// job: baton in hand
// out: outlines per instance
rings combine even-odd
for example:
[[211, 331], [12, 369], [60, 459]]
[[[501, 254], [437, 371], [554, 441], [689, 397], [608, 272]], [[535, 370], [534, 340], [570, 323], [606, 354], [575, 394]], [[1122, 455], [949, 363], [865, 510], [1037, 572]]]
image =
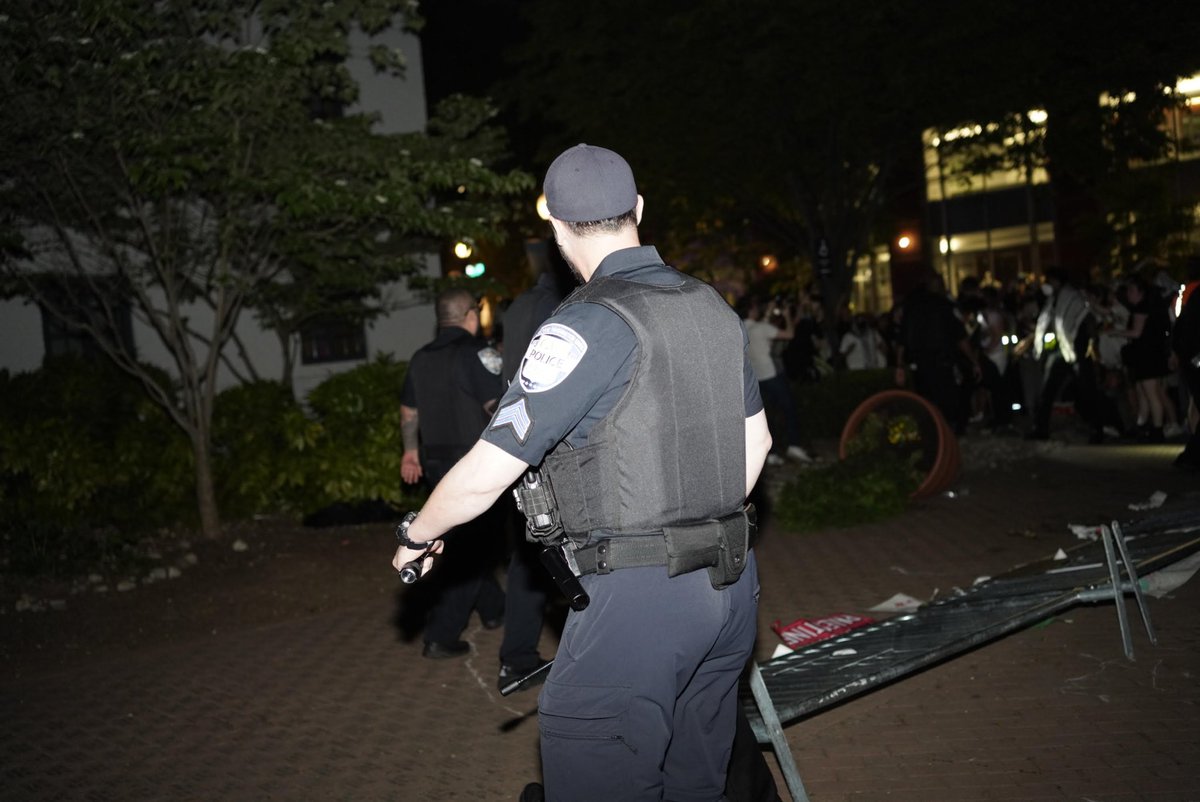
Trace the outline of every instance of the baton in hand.
[[422, 576], [424, 559], [426, 555], [422, 554], [421, 556], [414, 560], [407, 563], [400, 569], [399, 574], [401, 581], [405, 584], [413, 584]]

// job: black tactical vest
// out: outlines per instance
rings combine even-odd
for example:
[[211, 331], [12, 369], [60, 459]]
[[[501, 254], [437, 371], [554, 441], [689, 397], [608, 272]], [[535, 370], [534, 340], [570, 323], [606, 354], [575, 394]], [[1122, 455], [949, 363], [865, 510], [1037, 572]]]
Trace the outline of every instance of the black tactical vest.
[[573, 449], [562, 442], [545, 460], [567, 534], [634, 535], [660, 531], [663, 526], [704, 521], [731, 514], [743, 505], [746, 480], [743, 340], [738, 317], [709, 285], [679, 273], [677, 285], [658, 286], [611, 277], [598, 278], [581, 287], [563, 304], [599, 303], [617, 313], [634, 331], [640, 344], [630, 383], [612, 411], [589, 432], [586, 446]]
[[478, 439], [488, 420], [481, 400], [473, 398], [462, 386], [466, 360], [476, 360], [483, 345], [469, 334], [444, 343], [432, 343], [421, 348], [411, 358], [408, 369], [412, 376], [416, 398], [420, 436], [420, 454], [423, 461], [453, 462], [465, 455]]

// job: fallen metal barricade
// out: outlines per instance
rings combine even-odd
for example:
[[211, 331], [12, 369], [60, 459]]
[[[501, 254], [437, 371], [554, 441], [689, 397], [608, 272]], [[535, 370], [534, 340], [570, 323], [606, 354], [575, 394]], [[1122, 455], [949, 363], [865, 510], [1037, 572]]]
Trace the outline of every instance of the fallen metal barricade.
[[1132, 636], [1124, 602], [1125, 593], [1133, 593], [1151, 643], [1157, 643], [1138, 578], [1172, 564], [1200, 550], [1200, 504], [1184, 509], [1152, 515], [1122, 526], [1116, 521], [1101, 527], [1098, 539], [1067, 550], [1065, 558], [1040, 560], [986, 580], [956, 595], [934, 601], [916, 610], [751, 666], [741, 692], [741, 701], [759, 742], [772, 746], [793, 800], [807, 802], [808, 798], [782, 729], [784, 725], [886, 684], [1083, 603], [1114, 602], [1126, 658], [1134, 660]]

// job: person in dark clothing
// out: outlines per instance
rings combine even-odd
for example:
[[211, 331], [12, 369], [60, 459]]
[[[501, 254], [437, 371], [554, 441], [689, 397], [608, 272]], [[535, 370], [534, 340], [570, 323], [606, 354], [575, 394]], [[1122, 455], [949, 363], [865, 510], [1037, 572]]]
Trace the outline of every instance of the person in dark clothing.
[[1121, 350], [1122, 361], [1136, 393], [1138, 436], [1150, 442], [1164, 442], [1163, 424], [1166, 420], [1175, 421], [1175, 413], [1165, 389], [1165, 377], [1171, 373], [1168, 363], [1171, 324], [1166, 303], [1150, 283], [1135, 275], [1123, 285], [1123, 302], [1130, 312], [1129, 326], [1126, 330], [1114, 333], [1129, 340]]
[[[435, 489], [451, 468], [474, 444], [503, 391], [500, 354], [477, 339], [479, 327], [478, 307], [471, 293], [461, 288], [440, 293], [436, 303], [439, 332], [435, 339], [412, 355], [401, 396], [401, 414], [404, 449], [401, 466], [402, 480], [411, 484], [422, 480]], [[437, 591], [425, 630], [423, 656], [436, 659], [467, 655], [471, 646], [460, 638], [473, 609], [478, 609], [485, 628], [493, 629], [501, 626], [505, 598], [494, 575], [491, 550], [461, 548], [445, 561], [433, 582]], [[451, 533], [455, 539], [469, 539], [472, 529], [494, 525], [494, 521], [486, 516]]]
[[965, 431], [968, 411], [963, 402], [961, 364], [970, 365], [971, 381], [978, 382], [981, 376], [980, 367], [963, 325], [955, 312], [954, 305], [945, 293], [944, 283], [939, 275], [931, 273], [925, 281], [913, 289], [905, 299], [897, 345], [896, 384], [903, 386], [910, 373], [914, 390], [940, 410], [953, 430], [959, 435]]
[[[515, 680], [533, 673], [546, 662], [538, 652], [538, 643], [543, 623], [548, 590], [546, 573], [540, 562], [535, 544], [528, 542], [524, 535], [524, 520], [513, 505], [507, 505], [510, 529], [516, 532], [511, 544], [512, 553], [507, 575], [504, 636], [500, 648], [500, 666], [497, 684], [501, 689]], [[504, 314], [503, 368], [502, 375], [506, 386], [515, 379], [534, 333], [551, 315], [575, 284], [569, 270], [555, 254], [548, 254], [540, 268], [534, 285], [514, 299]], [[534, 687], [545, 678], [547, 672], [541, 672], [522, 686], [522, 691]]]

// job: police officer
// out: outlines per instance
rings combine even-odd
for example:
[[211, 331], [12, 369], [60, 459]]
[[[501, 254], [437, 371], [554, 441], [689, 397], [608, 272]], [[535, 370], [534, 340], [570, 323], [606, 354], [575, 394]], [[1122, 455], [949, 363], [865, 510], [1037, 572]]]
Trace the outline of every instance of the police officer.
[[[401, 397], [401, 413], [404, 450], [401, 466], [402, 479], [409, 484], [423, 480], [435, 487], [478, 438], [503, 391], [500, 354], [477, 339], [480, 326], [477, 303], [469, 290], [453, 289], [440, 293], [435, 304], [439, 330], [437, 338], [417, 351], [410, 360]], [[471, 647], [459, 637], [467, 625], [473, 608], [478, 608], [485, 627], [494, 629], [502, 624], [505, 598], [494, 576], [488, 550], [466, 547], [456, 550], [438, 572], [436, 594], [424, 634], [424, 657], [439, 659], [466, 655]], [[455, 537], [466, 536], [466, 528]]]
[[664, 265], [655, 248], [640, 246], [637, 228], [644, 207], [629, 166], [616, 152], [581, 144], [562, 153], [546, 173], [545, 192], [558, 249], [584, 283], [538, 331], [483, 437], [441, 483], [409, 528], [392, 564], [398, 568], [418, 558], [427, 569], [444, 545], [427, 543], [486, 508], [530, 466], [545, 461], [589, 606], [568, 616], [554, 666], [539, 697], [539, 718], [546, 797], [552, 800], [720, 799], [734, 731], [737, 681], [755, 641], [758, 582], [743, 503], [761, 470], [771, 443], [740, 320], [713, 289]]

